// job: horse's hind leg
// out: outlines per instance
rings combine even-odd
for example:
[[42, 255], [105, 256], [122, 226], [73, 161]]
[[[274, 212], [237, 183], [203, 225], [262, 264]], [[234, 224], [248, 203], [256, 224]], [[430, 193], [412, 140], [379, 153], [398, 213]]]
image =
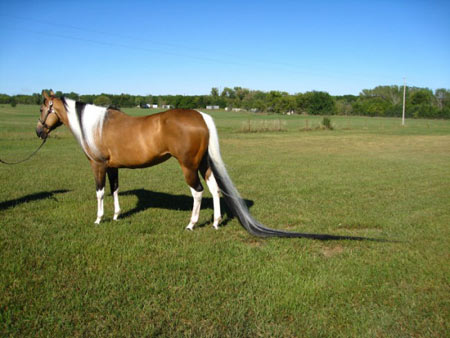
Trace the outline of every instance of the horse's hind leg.
[[210, 175], [206, 180], [206, 182], [209, 189], [211, 193], [213, 198], [214, 216], [214, 220], [213, 227], [218, 230], [218, 226], [221, 221], [221, 210], [220, 203], [219, 188], [214, 176], [211, 171]]
[[203, 187], [201, 183], [198, 174], [198, 170], [190, 169], [182, 165], [183, 174], [184, 172], [185, 179], [189, 186], [193, 197], [193, 208], [191, 218], [189, 223], [186, 228], [188, 230], [193, 230], [194, 226], [198, 222], [201, 205], [202, 196], [203, 192]]
[[118, 172], [118, 168], [108, 168], [107, 171], [108, 178], [110, 183], [111, 194], [113, 195], [114, 201], [114, 213], [113, 220], [117, 220], [121, 210], [120, 209], [119, 198], [118, 191], [119, 193]]
[[213, 226], [217, 231], [218, 227], [221, 220], [221, 213], [219, 189], [218, 185], [214, 176], [210, 168], [205, 163], [200, 169], [202, 175], [206, 181], [209, 190], [213, 198], [214, 217]]

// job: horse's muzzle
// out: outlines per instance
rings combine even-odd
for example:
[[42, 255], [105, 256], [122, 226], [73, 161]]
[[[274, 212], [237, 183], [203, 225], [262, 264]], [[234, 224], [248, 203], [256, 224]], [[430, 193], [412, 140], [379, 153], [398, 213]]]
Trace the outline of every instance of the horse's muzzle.
[[48, 134], [44, 129], [43, 127], [38, 125], [36, 128], [36, 133], [38, 137], [42, 139], [46, 139], [48, 135]]

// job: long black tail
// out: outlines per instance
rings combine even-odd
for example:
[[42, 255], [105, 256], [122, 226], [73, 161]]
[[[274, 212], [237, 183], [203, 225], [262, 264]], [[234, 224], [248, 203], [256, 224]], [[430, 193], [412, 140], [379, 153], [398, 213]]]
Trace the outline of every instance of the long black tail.
[[218, 137], [217, 131], [214, 123], [212, 119], [209, 115], [202, 113], [204, 119], [209, 129], [210, 135], [208, 151], [210, 166], [228, 207], [244, 228], [252, 235], [260, 237], [274, 237], [297, 238], [307, 238], [319, 240], [360, 240], [383, 241], [383, 240], [361, 237], [320, 234], [316, 234], [293, 232], [272, 229], [266, 227], [252, 217], [244, 201], [241, 197], [231, 180], [226, 169], [220, 153]]

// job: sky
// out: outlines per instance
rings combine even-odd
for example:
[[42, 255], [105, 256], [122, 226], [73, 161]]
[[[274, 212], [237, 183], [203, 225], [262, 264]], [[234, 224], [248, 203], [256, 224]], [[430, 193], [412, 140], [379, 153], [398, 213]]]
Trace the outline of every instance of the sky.
[[138, 95], [161, 95], [168, 94], [201, 95], [210, 93], [212, 87], [242, 87], [262, 91], [281, 90], [292, 94], [314, 90], [328, 92], [333, 95], [358, 94], [364, 89], [370, 89], [380, 85], [402, 85], [405, 77], [408, 85], [433, 89], [450, 87], [450, 1], [363, 1], [283, 1], [237, 1], [233, 0], [221, 1], [114, 1], [17, 1], [0, 1], [0, 92], [11, 95], [41, 92], [43, 88], [82, 94], [123, 93]]

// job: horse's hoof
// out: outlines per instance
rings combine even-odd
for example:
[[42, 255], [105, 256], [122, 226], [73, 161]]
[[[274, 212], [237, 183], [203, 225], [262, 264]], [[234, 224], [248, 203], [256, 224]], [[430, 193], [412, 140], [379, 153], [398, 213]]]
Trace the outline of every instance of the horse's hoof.
[[222, 220], [221, 216], [220, 218], [219, 218], [216, 220], [214, 220], [213, 227], [215, 230], [219, 230], [219, 225]]

